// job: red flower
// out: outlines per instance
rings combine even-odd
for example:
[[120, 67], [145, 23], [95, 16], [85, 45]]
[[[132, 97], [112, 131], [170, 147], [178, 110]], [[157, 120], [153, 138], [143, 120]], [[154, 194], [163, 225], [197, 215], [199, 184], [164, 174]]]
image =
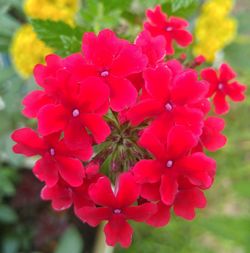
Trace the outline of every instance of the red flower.
[[204, 69], [201, 73], [202, 78], [210, 83], [210, 87], [209, 91], [207, 95], [209, 97], [213, 97], [213, 101], [215, 108], [215, 112], [218, 114], [223, 114], [229, 112], [229, 105], [226, 99], [227, 95], [232, 100], [236, 102], [242, 101], [245, 97], [243, 92], [246, 90], [246, 86], [241, 84], [234, 80], [237, 74], [232, 70], [230, 66], [226, 64], [222, 64], [219, 70], [218, 75], [215, 70], [211, 68]]
[[83, 39], [82, 50], [84, 55], [84, 59], [76, 58], [72, 60], [74, 75], [81, 79], [85, 78], [87, 76], [95, 76], [104, 80], [110, 89], [110, 106], [115, 111], [120, 111], [134, 103], [137, 97], [137, 90], [127, 78], [129, 75], [141, 72], [147, 66], [147, 57], [143, 55], [139, 47], [131, 44], [128, 41], [117, 38], [112, 30], [105, 29], [98, 34], [98, 36], [90, 32], [84, 34]]
[[55, 210], [60, 211], [64, 210], [68, 208], [74, 203], [75, 210], [84, 206], [93, 206], [94, 204], [90, 198], [88, 194], [88, 189], [91, 184], [96, 182], [101, 175], [99, 172], [99, 165], [97, 164], [91, 163], [84, 169], [83, 184], [78, 187], [73, 187], [68, 184], [63, 180], [59, 180], [55, 186], [49, 187], [46, 184], [43, 188], [41, 192], [41, 198], [44, 200], [52, 200], [52, 206]]
[[113, 192], [109, 179], [105, 177], [101, 177], [97, 182], [98, 183], [92, 185], [89, 190], [89, 194], [91, 198], [99, 207], [84, 207], [77, 210], [77, 214], [83, 222], [86, 222], [92, 226], [96, 226], [103, 220], [107, 220], [108, 222], [105, 226], [104, 230], [107, 244], [113, 246], [119, 242], [124, 247], [128, 247], [131, 243], [132, 235], [133, 231], [127, 220], [134, 220], [140, 222], [147, 220], [156, 210], [155, 204], [147, 203], [137, 206], [133, 206], [133, 203], [138, 199], [140, 192], [140, 187], [135, 182], [133, 176], [128, 173], [120, 175], [119, 183], [115, 186], [117, 187], [115, 192]]
[[144, 72], [145, 86], [146, 90], [148, 93], [148, 97], [140, 100], [137, 104], [128, 111], [127, 117], [133, 125], [137, 125], [147, 119], [153, 118], [164, 120], [165, 124], [171, 126], [174, 124], [178, 124], [187, 126], [197, 135], [201, 134], [203, 115], [202, 111], [194, 108], [193, 104], [202, 100], [207, 92], [208, 86], [204, 83], [197, 80], [197, 73], [193, 70], [189, 70], [178, 72], [176, 76], [173, 76], [173, 72], [166, 66], [161, 65], [153, 69], [148, 69]]
[[34, 174], [42, 181], [45, 181], [48, 186], [51, 187], [55, 185], [61, 176], [70, 186], [80, 186], [83, 181], [84, 172], [82, 163], [79, 159], [90, 157], [90, 153], [85, 153], [85, 150], [81, 150], [77, 149], [73, 150], [68, 148], [65, 144], [64, 141], [59, 139], [60, 135], [59, 134], [55, 134], [44, 137], [39, 137], [36, 132], [29, 128], [23, 128], [15, 131], [11, 136], [13, 140], [18, 143], [12, 148], [15, 153], [22, 154], [26, 156], [33, 156], [37, 155], [42, 156], [36, 163], [33, 169]]
[[161, 7], [162, 6], [155, 6], [157, 7], [153, 10], [147, 10], [146, 14], [149, 20], [149, 21], [144, 23], [144, 28], [150, 32], [152, 36], [164, 35], [166, 42], [166, 53], [170, 55], [174, 53], [173, 42], [174, 40], [179, 45], [183, 47], [185, 47], [192, 43], [192, 35], [187, 31], [184, 28], [188, 26], [188, 22], [186, 20], [176, 17], [172, 17], [168, 18], [166, 14], [162, 12]]
[[140, 33], [136, 39], [135, 44], [139, 47], [140, 47], [143, 53], [147, 56], [148, 60], [148, 66], [154, 67], [156, 64], [163, 61], [165, 54], [165, 40], [163, 36], [160, 36], [152, 37], [148, 31], [144, 31]]
[[38, 130], [43, 135], [48, 135], [60, 131], [64, 131], [64, 135], [65, 141], [70, 147], [74, 147], [86, 149], [86, 153], [92, 151], [91, 140], [86, 129], [90, 131], [97, 143], [103, 142], [110, 133], [109, 125], [104, 121], [102, 117], [108, 110], [107, 103], [108, 105], [109, 90], [105, 83], [98, 78], [92, 77], [87, 78], [79, 84], [69, 82], [66, 72], [59, 72], [57, 79], [51, 79], [46, 81], [52, 85], [59, 86], [61, 90], [59, 94], [58, 94], [60, 102], [56, 104], [49, 104], [42, 107], [38, 114]]
[[196, 145], [197, 140], [190, 131], [185, 130], [185, 128], [181, 126], [176, 126], [171, 129], [165, 139], [163, 134], [161, 138], [157, 138], [154, 134], [146, 130], [139, 140], [140, 145], [147, 149], [147, 150], [153, 154], [156, 160], [142, 160], [134, 165], [133, 172], [138, 182], [142, 184], [147, 183], [155, 183], [160, 182], [160, 193], [162, 202], [166, 205], [171, 205], [174, 201], [178, 191], [179, 179], [183, 177], [187, 178], [191, 184], [204, 188], [208, 188], [211, 186], [215, 172], [215, 161], [199, 152], [190, 154], [191, 149]]

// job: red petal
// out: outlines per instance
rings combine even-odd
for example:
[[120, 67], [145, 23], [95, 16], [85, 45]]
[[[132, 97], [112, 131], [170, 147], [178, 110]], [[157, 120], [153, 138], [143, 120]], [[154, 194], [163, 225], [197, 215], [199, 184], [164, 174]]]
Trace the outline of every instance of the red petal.
[[57, 184], [56, 185], [52, 187], [44, 186], [41, 192], [41, 198], [44, 200], [51, 200], [53, 209], [60, 211], [64, 210], [68, 208], [72, 205], [72, 191], [69, 187], [65, 187], [61, 186], [63, 185]]
[[198, 140], [192, 133], [191, 131], [187, 130], [187, 128], [183, 126], [175, 126], [169, 131], [167, 145], [167, 150], [168, 156], [172, 159], [177, 159], [185, 155], [197, 144]]
[[121, 216], [115, 215], [117, 216], [113, 216], [111, 220], [105, 225], [104, 230], [106, 238], [106, 242], [109, 246], [113, 246], [117, 243], [120, 243], [122, 247], [124, 247], [126, 248], [130, 246], [132, 239], [133, 230], [126, 220]]
[[135, 182], [135, 178], [129, 173], [123, 173], [125, 174], [121, 174], [119, 178], [118, 185], [115, 186], [117, 190], [116, 199], [119, 208], [120, 207], [124, 207], [128, 206], [132, 204], [136, 201], [139, 196], [140, 192], [140, 186]]
[[185, 27], [189, 25], [189, 23], [184, 19], [177, 17], [173, 17], [173, 16], [169, 18], [169, 22], [171, 25], [173, 27], [177, 29]]
[[222, 64], [220, 67], [219, 72], [220, 70], [220, 81], [222, 82], [226, 82], [230, 80], [235, 78], [236, 76], [236, 74], [232, 68], [227, 64]]
[[146, 56], [142, 53], [141, 49], [135, 45], [127, 44], [127, 45], [123, 47], [117, 56], [114, 60], [111, 66], [111, 71], [113, 75], [120, 78], [122, 77], [126, 77], [129, 75], [143, 71], [143, 70], [146, 66], [148, 61]]
[[59, 177], [58, 173], [59, 169], [58, 164], [48, 155], [46, 155], [46, 156], [38, 160], [35, 165], [33, 169], [33, 172], [36, 177], [40, 180], [45, 182], [46, 183], [48, 187], [53, 187], [58, 181]]
[[167, 205], [171, 205], [174, 202], [176, 194], [177, 194], [178, 186], [177, 182], [176, 181], [173, 177], [166, 175], [162, 177], [160, 189], [161, 197], [162, 202]]
[[84, 168], [81, 162], [77, 159], [66, 157], [61, 156], [57, 156], [56, 159], [58, 163], [59, 168], [59, 172], [62, 178], [71, 186], [76, 187], [81, 185], [83, 181], [84, 173]]
[[25, 107], [22, 111], [25, 116], [31, 118], [36, 117], [39, 111], [44, 105], [48, 104], [53, 103], [53, 100], [45, 94], [45, 92], [38, 90], [34, 91], [32, 91], [25, 96], [22, 102], [22, 103]]
[[136, 163], [132, 170], [137, 182], [141, 184], [144, 183], [154, 183], [159, 182], [163, 171], [162, 164], [154, 160], [140, 160], [140, 161]]
[[229, 105], [227, 101], [226, 100], [225, 94], [219, 91], [215, 94], [213, 101], [215, 108], [215, 112], [218, 114], [224, 114], [228, 112], [229, 110]]
[[150, 217], [147, 221], [148, 224], [155, 227], [161, 227], [167, 225], [170, 220], [170, 206], [167, 206], [162, 203], [163, 202], [158, 202], [157, 205], [157, 212]]
[[181, 191], [177, 194], [176, 199], [174, 205], [174, 211], [176, 215], [188, 220], [192, 220], [195, 216], [195, 208], [204, 208], [206, 205], [206, 199], [202, 191], [196, 188], [193, 189]]
[[[92, 154], [93, 153], [92, 144], [92, 140], [88, 134], [84, 127], [78, 119], [72, 120], [70, 120], [66, 127], [64, 131], [64, 138], [65, 142], [70, 148], [75, 149], [84, 149], [86, 153], [86, 160], [88, 160]], [[89, 158], [88, 156], [89, 153]]]
[[98, 179], [97, 183], [91, 185], [89, 189], [89, 194], [92, 200], [98, 205], [110, 207], [115, 207], [115, 205], [116, 203], [114, 194], [112, 190], [110, 180], [106, 177], [102, 177]]
[[110, 92], [110, 104], [111, 108], [115, 111], [120, 111], [130, 106], [135, 103], [138, 93], [136, 89], [130, 81], [126, 79], [121, 79], [113, 78], [109, 80]]
[[227, 86], [227, 90], [226, 90], [228, 95], [232, 100], [236, 102], [243, 101], [245, 98], [244, 91], [246, 90], [246, 86], [238, 83], [239, 82], [234, 82], [232, 83]]
[[160, 198], [160, 191], [159, 193], [160, 184], [158, 183], [150, 184], [146, 183], [148, 184], [143, 184], [141, 187], [141, 197], [149, 201], [156, 201], [160, 200], [161, 196]]
[[147, 69], [144, 73], [145, 85], [146, 89], [148, 92], [153, 98], [158, 100], [163, 103], [166, 103], [169, 98], [170, 94], [169, 90], [172, 79], [172, 73], [170, 69], [166, 66], [161, 65], [155, 69]]
[[138, 206], [134, 206], [125, 208], [123, 212], [127, 219], [132, 220], [134, 220], [138, 222], [143, 222], [145, 221], [154, 214], [157, 210], [157, 208], [155, 204], [151, 203], [146, 203]]
[[209, 97], [216, 91], [219, 81], [217, 77], [217, 75], [216, 71], [212, 68], [206, 68], [201, 71], [201, 77], [209, 83], [209, 91], [207, 95]]
[[42, 155], [46, 150], [47, 148], [45, 144], [35, 131], [29, 128], [23, 128], [16, 130], [12, 133], [11, 137], [17, 144], [13, 147], [13, 151], [16, 153], [25, 155], [26, 156]]
[[147, 99], [140, 102], [130, 109], [127, 113], [127, 117], [130, 121], [133, 126], [135, 126], [139, 124], [146, 119], [150, 118], [159, 114], [162, 112], [163, 108], [162, 104], [158, 101], [153, 99]]
[[81, 115], [82, 124], [91, 132], [94, 138], [97, 143], [100, 143], [106, 140], [110, 133], [110, 129], [108, 124], [106, 123], [102, 117], [96, 114], [85, 114]]
[[176, 30], [174, 29], [172, 33], [172, 35], [173, 37], [180, 46], [185, 47], [192, 43], [193, 39], [192, 34], [185, 30]]
[[[108, 101], [109, 95], [109, 88], [100, 78], [94, 77], [89, 77], [80, 83], [80, 91], [78, 99], [78, 103], [80, 108], [85, 112], [91, 112], [89, 113], [95, 112], [102, 108]], [[107, 112], [103, 112], [104, 115]]]
[[191, 103], [195, 103], [200, 101], [200, 100], [204, 98], [208, 91], [208, 87], [206, 83], [199, 81], [198, 80], [197, 74], [195, 71], [191, 70], [186, 70], [177, 76], [173, 84], [172, 95], [172, 100], [179, 104], [184, 105]]
[[105, 207], [98, 207], [100, 208], [92, 207], [83, 207], [79, 209], [76, 209], [76, 214], [82, 221], [87, 223], [91, 226], [95, 227], [101, 223], [101, 221], [109, 219], [109, 218], [111, 215], [112, 214], [110, 209]]
[[156, 6], [154, 10], [152, 10], [148, 9], [146, 12], [146, 16], [148, 17], [151, 22], [159, 26], [164, 26], [166, 25], [167, 15], [163, 12], [162, 11], [161, 6], [159, 5], [157, 6]]
[[62, 105], [55, 105], [52, 104], [42, 107], [38, 114], [38, 130], [42, 135], [46, 135], [57, 132], [63, 130], [67, 122], [67, 117], [68, 117], [67, 113]]

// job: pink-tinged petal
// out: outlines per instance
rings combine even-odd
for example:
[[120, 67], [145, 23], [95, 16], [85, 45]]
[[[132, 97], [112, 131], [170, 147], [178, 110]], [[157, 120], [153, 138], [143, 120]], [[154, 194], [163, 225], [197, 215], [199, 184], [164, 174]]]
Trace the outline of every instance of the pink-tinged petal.
[[59, 167], [56, 161], [54, 160], [47, 154], [42, 158], [37, 161], [33, 169], [33, 172], [36, 177], [40, 180], [45, 182], [48, 187], [53, 187], [58, 181], [59, 177], [58, 173], [59, 169]]
[[130, 81], [126, 79], [111, 78], [109, 79], [110, 93], [110, 104], [111, 108], [115, 111], [122, 111], [122, 110], [127, 108], [134, 104], [137, 98], [138, 94], [137, 90], [136, 89]]
[[84, 175], [84, 168], [80, 160], [72, 158], [60, 156], [57, 156], [56, 159], [57, 163], [58, 161], [59, 172], [61, 176], [70, 186], [75, 187], [79, 186], [82, 184]]
[[171, 215], [170, 212], [170, 206], [168, 206], [162, 203], [163, 202], [158, 202], [157, 205], [157, 209], [156, 213], [151, 216], [151, 217], [145, 222], [152, 226], [157, 227], [161, 227], [167, 225], [170, 220]]
[[41, 192], [41, 198], [44, 200], [51, 200], [53, 209], [57, 211], [61, 211], [69, 208], [72, 204], [72, 191], [70, 187], [64, 186], [60, 184], [56, 184], [56, 185], [52, 187], [44, 186]]
[[215, 95], [213, 99], [213, 101], [215, 108], [215, 112], [218, 114], [224, 114], [228, 112], [229, 110], [229, 105], [227, 101], [226, 102], [226, 97], [224, 93], [219, 91], [215, 94]]
[[119, 53], [119, 54], [114, 60], [111, 66], [111, 74], [119, 78], [123, 78], [135, 73], [142, 72], [146, 66], [148, 62], [147, 57], [143, 54], [142, 53], [141, 49], [135, 45], [127, 44], [129, 45], [124, 46]]
[[115, 207], [116, 201], [115, 202], [115, 197], [111, 187], [111, 183], [109, 179], [106, 177], [102, 177], [98, 179], [97, 183], [91, 185], [89, 189], [89, 194], [92, 200], [98, 205], [110, 207]]
[[153, 66], [163, 59], [165, 54], [165, 44], [166, 44], [165, 40], [163, 36], [152, 37], [149, 32], [145, 30], [146, 31], [141, 32], [136, 39], [136, 45], [140, 47], [141, 48], [143, 53], [147, 56], [149, 61], [148, 64], [148, 65]]
[[238, 102], [243, 101], [245, 98], [244, 92], [246, 91], [246, 86], [238, 83], [239, 82], [234, 82], [232, 83], [228, 85], [227, 84], [226, 92], [227, 94], [233, 101]]
[[178, 159], [178, 158], [188, 154], [193, 147], [197, 144], [198, 140], [198, 138], [194, 136], [190, 130], [189, 130], [184, 126], [174, 126], [169, 132], [168, 136], [167, 145], [167, 150], [168, 156], [172, 159]]
[[147, 9], [149, 10], [146, 11], [146, 15], [151, 22], [155, 24], [160, 26], [164, 26], [166, 25], [167, 15], [163, 12], [162, 11], [162, 10], [160, 5], [157, 5], [154, 10]]
[[169, 22], [171, 26], [172, 27], [176, 29], [177, 29], [185, 27], [189, 25], [188, 21], [187, 21], [184, 19], [177, 17], [176, 17], [173, 16], [169, 18]]
[[127, 116], [128, 120], [130, 121], [133, 126], [135, 126], [139, 124], [145, 120], [153, 117], [159, 114], [163, 111], [163, 107], [161, 103], [158, 101], [154, 99], [147, 99], [140, 102], [133, 107], [129, 110], [128, 109]]
[[220, 81], [222, 82], [226, 82], [230, 80], [235, 78], [236, 76], [236, 74], [232, 68], [227, 64], [222, 64], [220, 67], [219, 71], [220, 73]]
[[117, 215], [116, 216], [114, 215], [110, 221], [105, 225], [104, 230], [106, 238], [106, 242], [109, 246], [113, 246], [117, 243], [120, 243], [122, 247], [127, 248], [130, 246], [132, 239], [133, 230], [132, 228], [124, 218], [123, 216]]
[[65, 127], [67, 122], [67, 119], [69, 116], [62, 105], [55, 105], [52, 104], [42, 107], [38, 114], [38, 130], [42, 135], [46, 135], [60, 131], [64, 130]]
[[174, 117], [174, 121], [176, 125], [182, 125], [186, 127], [191, 131], [192, 131], [194, 135], [199, 136], [201, 135], [204, 123], [203, 119], [204, 115], [202, 111], [194, 108], [190, 108], [181, 106], [175, 108]]
[[47, 94], [43, 91], [37, 90], [29, 93], [25, 96], [22, 102], [22, 103], [24, 106], [25, 107], [22, 112], [25, 116], [31, 118], [36, 117], [40, 109], [45, 105], [53, 103], [53, 101], [51, 97], [47, 96]]
[[[153, 131], [157, 128], [156, 127], [152, 130], [149, 129], [149, 131], [145, 130], [141, 136], [138, 142], [138, 144], [142, 147], [146, 149], [152, 154], [159, 160], [164, 160], [164, 159], [166, 156], [166, 149], [162, 141], [159, 136], [156, 136], [156, 131]], [[159, 125], [160, 124], [156, 125], [159, 126]], [[166, 130], [165, 128], [164, 130]]]
[[127, 219], [132, 220], [134, 220], [138, 222], [143, 222], [147, 220], [150, 217], [157, 211], [157, 207], [155, 204], [151, 203], [146, 203], [137, 206], [133, 206], [125, 208], [123, 212]]
[[183, 66], [179, 61], [175, 59], [172, 59], [168, 61], [167, 60], [166, 64], [168, 67], [169, 68], [170, 68], [173, 74], [173, 76], [175, 76], [181, 72], [183, 71]]
[[210, 117], [205, 120], [205, 121], [203, 132], [200, 138], [202, 143], [208, 150], [212, 152], [217, 150], [221, 148], [225, 145], [227, 140], [225, 136], [224, 135], [220, 133], [224, 128], [225, 126], [225, 122], [223, 119], [215, 117]]
[[206, 68], [201, 71], [201, 75], [202, 79], [203, 79], [209, 83], [209, 90], [207, 96], [209, 97], [213, 95], [217, 88], [219, 82], [216, 71], [212, 68]]
[[136, 201], [139, 196], [140, 192], [140, 185], [136, 183], [134, 176], [131, 176], [133, 175], [129, 173], [125, 173], [120, 175], [119, 180], [115, 187], [117, 191], [116, 198], [116, 205], [120, 208], [128, 206], [132, 204]]
[[85, 59], [89, 64], [93, 64], [100, 68], [109, 68], [111, 65], [115, 57], [116, 57], [120, 54], [119, 53], [124, 46], [128, 45], [128, 42], [124, 40], [117, 38], [114, 32], [108, 29], [103, 29], [105, 30], [100, 31], [97, 37], [95, 34], [90, 32], [84, 34], [83, 38], [82, 49]]
[[81, 116], [81, 121], [84, 126], [91, 132], [94, 138], [97, 143], [100, 143], [106, 140], [110, 133], [111, 132], [109, 126], [104, 119], [100, 116], [96, 114], [84, 114], [82, 115]]
[[26, 156], [42, 155], [45, 152], [47, 148], [44, 142], [33, 129], [27, 128], [16, 129], [12, 134], [11, 137], [13, 141], [17, 142], [17, 143], [13, 148], [14, 153], [22, 154]]
[[94, 162], [90, 162], [86, 167], [86, 174], [89, 178], [90, 177], [94, 176], [98, 174], [100, 169], [100, 165], [98, 163]]
[[88, 223], [90, 226], [95, 227], [100, 224], [103, 220], [108, 220], [111, 215], [112, 214], [111, 209], [104, 207], [99, 207], [99, 208], [87, 206], [79, 209], [76, 209], [76, 215], [84, 222]]
[[[108, 102], [109, 94], [109, 88], [106, 83], [103, 82], [100, 78], [94, 77], [89, 77], [80, 83], [80, 91], [78, 99], [78, 103], [81, 110], [82, 111], [91, 113], [95, 112], [99, 110]], [[104, 114], [108, 111], [104, 111], [103, 114]]]
[[161, 65], [160, 66], [154, 69], [147, 69], [144, 73], [145, 86], [147, 91], [153, 98], [158, 100], [163, 103], [166, 103], [170, 96], [170, 90], [169, 92], [171, 82], [172, 80], [172, 72], [167, 66]]
[[208, 91], [208, 87], [206, 82], [198, 81], [198, 77], [196, 72], [193, 70], [186, 70], [178, 75], [175, 79], [173, 84], [172, 95], [171, 93], [172, 99], [172, 100], [176, 102], [177, 104], [186, 105], [186, 104], [199, 102], [200, 100], [204, 98]]
[[160, 200], [161, 197], [160, 196], [159, 187], [160, 189], [160, 184], [158, 183], [151, 184], [147, 183], [141, 186], [141, 192], [140, 196], [145, 199], [149, 201], [156, 201]]
[[206, 199], [202, 191], [196, 188], [193, 189], [180, 191], [177, 195], [174, 204], [174, 211], [176, 215], [188, 220], [190, 220], [194, 219], [195, 215], [195, 208], [204, 208], [206, 205]]
[[140, 160], [140, 161], [136, 163], [132, 170], [137, 182], [141, 184], [146, 183], [155, 183], [159, 181], [163, 172], [162, 164], [155, 160]]
[[86, 155], [85, 159], [83, 160], [88, 160], [92, 154], [93, 152], [92, 144], [92, 140], [90, 136], [88, 134], [84, 127], [78, 119], [71, 119], [64, 130], [64, 140], [67, 146], [68, 145], [70, 148], [75, 149], [83, 149]]
[[192, 184], [204, 188], [209, 188], [212, 184], [216, 169], [216, 162], [212, 158], [208, 157], [203, 153], [199, 152], [195, 153], [193, 153], [193, 154], [178, 161], [178, 164], [175, 165], [178, 167], [178, 170], [181, 175], [185, 175]]
[[166, 48], [165, 46], [166, 52], [166, 54], [169, 55], [173, 55], [175, 51], [174, 50], [173, 44], [173, 40], [172, 36], [171, 36], [167, 34], [165, 36], [166, 44]]
[[160, 189], [161, 199], [163, 203], [167, 205], [171, 205], [174, 202], [176, 194], [177, 194], [178, 187], [178, 183], [177, 183], [176, 179], [168, 175], [164, 175], [166, 176], [162, 176]]
[[172, 33], [173, 38], [175, 39], [178, 44], [179, 45], [183, 47], [185, 47], [192, 43], [193, 39], [192, 34], [189, 32], [185, 30], [176, 30], [174, 29]]

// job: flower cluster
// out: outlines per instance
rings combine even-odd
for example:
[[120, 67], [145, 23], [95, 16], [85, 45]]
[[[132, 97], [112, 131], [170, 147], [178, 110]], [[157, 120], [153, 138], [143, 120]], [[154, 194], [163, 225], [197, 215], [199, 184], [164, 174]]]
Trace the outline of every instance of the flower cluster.
[[243, 101], [245, 87], [234, 80], [236, 75], [227, 64], [222, 64], [218, 71], [211, 68], [203, 69], [200, 76], [195, 67], [203, 61], [201, 57], [194, 60], [194, 63], [185, 65], [171, 56], [176, 46], [188, 46], [192, 40], [192, 36], [186, 29], [187, 21], [176, 17], [167, 18], [158, 5], [154, 10], [147, 10], [148, 19], [144, 25], [144, 29], [137, 37], [134, 43], [118, 38], [113, 31], [106, 29], [96, 35], [90, 31], [83, 35], [82, 52], [62, 58], [56, 55], [46, 56], [46, 65], [37, 64], [34, 70], [35, 79], [41, 89], [30, 92], [23, 100], [24, 109], [23, 113], [26, 117], [37, 119], [38, 125], [36, 131], [29, 128], [18, 129], [12, 134], [12, 138], [16, 143], [13, 149], [15, 153], [31, 156], [39, 156], [33, 169], [35, 176], [45, 184], [40, 195], [45, 200], [50, 200], [54, 209], [60, 211], [73, 206], [75, 213], [82, 221], [94, 227], [106, 220], [104, 229], [107, 244], [113, 246], [118, 243], [127, 248], [131, 243], [133, 230], [128, 221], [144, 222], [155, 227], [165, 226], [169, 221], [171, 208], [177, 216], [191, 221], [195, 216], [195, 209], [205, 207], [206, 199], [203, 192], [212, 185], [216, 171], [216, 161], [205, 154], [205, 150], [216, 151], [226, 144], [226, 137], [221, 133], [224, 128], [224, 119], [209, 114], [213, 102], [216, 114], [226, 113], [229, 109], [226, 96], [235, 101]]
[[[38, 39], [36, 34], [33, 30], [32, 26], [28, 24], [24, 24], [16, 31], [12, 39], [10, 50], [10, 54], [14, 65], [18, 73], [24, 78], [28, 78], [32, 75], [33, 69], [35, 64], [40, 63], [44, 63], [44, 57], [49, 54], [53, 53], [53, 49], [45, 45], [45, 43], [39, 39]], [[26, 0], [24, 3], [24, 10], [27, 17], [42, 19], [48, 19], [56, 21], [61, 20], [71, 25], [75, 24], [74, 23], [74, 16], [78, 8], [78, 0], [60, 0], [54, 1], [42, 0]]]
[[220, 51], [234, 39], [237, 27], [236, 20], [229, 16], [230, 13], [233, 6], [233, 0], [207, 0], [203, 5], [201, 14], [198, 18], [196, 24], [195, 34], [197, 42], [194, 48], [194, 53], [197, 55], [202, 54], [206, 57], [207, 61], [212, 62], [216, 58], [216, 54]]

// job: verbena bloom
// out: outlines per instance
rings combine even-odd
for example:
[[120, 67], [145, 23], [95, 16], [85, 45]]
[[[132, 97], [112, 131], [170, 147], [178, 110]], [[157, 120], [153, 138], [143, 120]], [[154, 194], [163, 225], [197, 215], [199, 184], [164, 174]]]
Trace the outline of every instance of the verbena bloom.
[[167, 18], [158, 5], [154, 10], [147, 10], [149, 20], [145, 24], [145, 28], [136, 38], [134, 43], [118, 38], [113, 31], [106, 29], [96, 34], [88, 32], [83, 35], [82, 50], [65, 58], [52, 54], [45, 57], [45, 64], [37, 64], [34, 69], [34, 76], [39, 89], [29, 92], [23, 100], [23, 115], [37, 121], [37, 129], [23, 128], [16, 130], [11, 136], [14, 142], [13, 152], [27, 156], [39, 156], [32, 171], [43, 184], [41, 199], [50, 201], [54, 210], [59, 211], [72, 207], [77, 217], [91, 226], [96, 226], [103, 222], [107, 245], [115, 246], [118, 242], [122, 247], [129, 247], [132, 241], [133, 229], [129, 221], [143, 222], [154, 227], [160, 227], [168, 224], [172, 214], [188, 220], [194, 219], [197, 209], [206, 207], [205, 191], [213, 185], [216, 169], [216, 161], [205, 153], [205, 149], [214, 152], [226, 145], [226, 138], [223, 133], [225, 123], [223, 119], [211, 113], [211, 102], [215, 104], [216, 113], [228, 112], [229, 106], [225, 98], [229, 96], [233, 101], [243, 101], [245, 87], [234, 80], [235, 74], [227, 64], [222, 64], [218, 72], [210, 67], [199, 71], [195, 68], [204, 62], [204, 57], [197, 57], [189, 62], [185, 54], [178, 58], [168, 56], [173, 52], [173, 41], [185, 47], [192, 42], [192, 35], [184, 29], [189, 24], [185, 20], [174, 17]]
[[208, 93], [208, 97], [212, 97], [215, 108], [215, 112], [218, 114], [223, 114], [229, 112], [229, 105], [226, 99], [227, 96], [232, 100], [236, 102], [243, 101], [245, 97], [244, 93], [246, 89], [246, 86], [241, 84], [235, 80], [236, 74], [228, 64], [222, 64], [219, 69], [218, 74], [213, 68], [207, 68], [202, 70], [201, 75], [203, 79], [209, 82], [210, 88]]
[[168, 18], [166, 14], [162, 12], [161, 8], [160, 6], [156, 6], [154, 10], [147, 10], [146, 14], [149, 20], [145, 22], [144, 25], [145, 30], [148, 30], [152, 35], [153, 36], [163, 35], [165, 37], [166, 43], [166, 54], [171, 56], [174, 52], [173, 42], [175, 42], [180, 46], [185, 47], [192, 43], [192, 37], [191, 33], [184, 29], [189, 25], [187, 21], [181, 18], [177, 17], [170, 17]]

